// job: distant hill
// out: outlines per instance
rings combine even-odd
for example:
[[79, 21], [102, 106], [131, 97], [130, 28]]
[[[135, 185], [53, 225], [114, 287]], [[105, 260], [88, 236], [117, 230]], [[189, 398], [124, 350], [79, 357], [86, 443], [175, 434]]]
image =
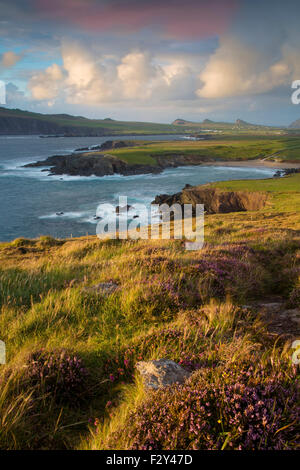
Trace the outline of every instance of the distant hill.
[[289, 125], [289, 128], [292, 129], [300, 129], [300, 119], [299, 119], [297, 120], [296, 120]]
[[271, 129], [273, 126], [267, 126], [249, 123], [241, 119], [238, 119], [234, 122], [217, 122], [209, 119], [205, 119], [201, 122], [192, 122], [179, 118], [173, 121], [172, 125], [195, 129], [196, 128], [200, 130], [208, 127], [211, 129], [228, 130], [241, 129], [252, 129], [250, 130], [259, 129]]
[[172, 125], [184, 125], [193, 124], [192, 122], [188, 121], [179, 118], [175, 120], [172, 123]]
[[173, 125], [142, 122], [116, 121], [110, 118], [100, 119], [90, 119], [80, 116], [74, 116], [66, 114], [44, 114], [31, 112], [18, 109], [11, 109], [0, 107], [0, 135], [53, 135], [76, 136], [102, 136], [116, 134], [158, 134], [175, 133], [176, 129]]

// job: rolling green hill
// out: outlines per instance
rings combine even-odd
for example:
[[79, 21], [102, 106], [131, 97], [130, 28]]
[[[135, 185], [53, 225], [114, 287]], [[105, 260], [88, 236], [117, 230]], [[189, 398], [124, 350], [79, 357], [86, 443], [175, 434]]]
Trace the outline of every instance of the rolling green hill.
[[81, 116], [74, 116], [67, 114], [44, 114], [31, 112], [18, 109], [11, 109], [0, 107], [0, 135], [38, 135], [91, 136], [130, 134], [150, 135], [148, 134], [195, 133], [209, 132], [233, 135], [237, 134], [258, 135], [271, 135], [282, 134], [292, 132], [279, 128], [248, 123], [238, 118], [234, 123], [222, 122], [216, 122], [205, 118], [202, 122], [192, 122], [181, 119], [177, 119], [171, 124], [164, 124], [148, 122], [122, 121], [114, 120], [110, 118], [100, 119], [91, 119]]
[[90, 119], [80, 116], [73, 116], [66, 114], [43, 114], [20, 110], [21, 109], [9, 109], [1, 107], [0, 110], [0, 135], [40, 134], [44, 135], [89, 136], [96, 136], [118, 134], [165, 134], [178, 132], [178, 129], [173, 125], [142, 122], [116, 121], [109, 118], [103, 119]]

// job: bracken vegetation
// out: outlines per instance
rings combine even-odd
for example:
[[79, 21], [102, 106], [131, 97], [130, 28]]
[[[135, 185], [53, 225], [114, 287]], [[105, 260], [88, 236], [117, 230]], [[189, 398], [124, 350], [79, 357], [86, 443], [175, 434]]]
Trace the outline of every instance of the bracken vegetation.
[[[291, 342], [299, 336], [299, 323], [286, 314], [279, 334], [261, 304], [275, 303], [282, 305], [282, 312], [296, 312], [300, 305], [300, 193], [294, 190], [295, 176], [275, 182], [268, 207], [257, 212], [212, 215], [206, 217], [206, 243], [202, 250], [194, 252], [186, 251], [181, 241], [143, 241], [99, 240], [95, 237], [61, 240], [44, 237], [34, 240], [21, 239], [0, 245], [0, 337], [7, 345], [7, 365], [0, 365], [0, 449], [294, 449], [299, 447], [299, 390], [297, 386], [297, 366], [292, 363]], [[160, 358], [172, 359], [192, 373], [183, 385], [146, 393], [135, 368], [136, 361]], [[118, 288], [108, 293], [87, 288], [102, 282], [114, 284]]]

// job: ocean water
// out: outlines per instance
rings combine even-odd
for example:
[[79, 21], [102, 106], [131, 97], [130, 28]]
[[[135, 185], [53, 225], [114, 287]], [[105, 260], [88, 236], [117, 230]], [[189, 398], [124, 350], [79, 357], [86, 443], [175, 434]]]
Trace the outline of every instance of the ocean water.
[[[56, 237], [82, 236], [87, 234], [95, 235], [97, 222], [93, 218], [100, 203], [118, 204], [119, 195], [127, 196], [129, 204], [142, 203], [149, 205], [157, 194], [179, 192], [187, 182], [192, 185], [216, 181], [238, 179], [252, 179], [272, 177], [276, 170], [264, 168], [208, 167], [203, 166], [168, 169], [157, 175], [146, 175], [124, 176], [118, 175], [102, 177], [48, 176], [48, 172], [38, 168], [22, 168], [22, 165], [42, 159], [52, 155], [67, 154], [77, 148], [101, 144], [105, 141], [113, 139], [172, 140], [179, 140], [185, 137], [171, 136], [109, 137], [97, 138], [56, 138], [42, 139], [37, 136], [0, 136], [0, 241], [9, 241], [19, 237], [33, 238], [42, 235], [50, 235]], [[61, 216], [55, 214], [63, 211]]]

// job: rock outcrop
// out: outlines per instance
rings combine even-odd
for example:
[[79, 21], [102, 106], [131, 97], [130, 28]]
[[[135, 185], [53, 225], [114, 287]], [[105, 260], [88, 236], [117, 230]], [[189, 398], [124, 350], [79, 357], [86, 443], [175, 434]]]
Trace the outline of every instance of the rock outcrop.
[[189, 377], [190, 373], [184, 369], [179, 365], [172, 360], [164, 359], [159, 360], [137, 362], [136, 367], [142, 377], [145, 387], [151, 389], [156, 389], [172, 385], [178, 383], [182, 383]]
[[120, 159], [108, 154], [98, 155], [92, 155], [73, 154], [71, 155], [66, 155], [49, 157], [45, 160], [25, 165], [25, 167], [50, 167], [49, 173], [53, 175], [61, 175], [66, 174], [74, 176], [76, 175], [83, 176], [101, 176], [117, 174], [127, 175], [131, 175], [149, 173], [156, 173], [162, 171], [158, 166], [134, 164], [130, 164]]
[[93, 175], [98, 176], [112, 175], [114, 174], [129, 175], [153, 173], [159, 173], [166, 168], [190, 165], [200, 165], [207, 161], [212, 161], [212, 159], [201, 156], [193, 155], [170, 154], [161, 156], [155, 156], [156, 164], [151, 165], [147, 164], [135, 164], [129, 163], [113, 155], [108, 154], [98, 153], [96, 151], [102, 152], [127, 147], [134, 147], [137, 142], [127, 141], [113, 141], [109, 140], [99, 146], [95, 146], [91, 149], [96, 152], [75, 153], [68, 155], [57, 155], [49, 157], [45, 160], [25, 165], [25, 167], [50, 167], [50, 170], [44, 170], [50, 172], [50, 174], [57, 175], [67, 174], [73, 176], [89, 176]]
[[210, 185], [200, 185], [202, 186], [186, 187], [180, 192], [172, 195], [158, 195], [153, 202], [155, 204], [167, 204], [170, 206], [177, 203], [182, 206], [185, 204], [191, 204], [194, 209], [197, 204], [204, 204], [204, 211], [209, 214], [248, 211], [255, 211], [264, 207], [268, 197], [266, 193], [262, 192], [232, 191], [224, 191], [218, 188], [215, 188]]
[[107, 296], [113, 293], [117, 290], [119, 286], [115, 283], [111, 281], [112, 282], [103, 282], [92, 286], [84, 287], [83, 290], [84, 292], [97, 294], [98, 295]]

